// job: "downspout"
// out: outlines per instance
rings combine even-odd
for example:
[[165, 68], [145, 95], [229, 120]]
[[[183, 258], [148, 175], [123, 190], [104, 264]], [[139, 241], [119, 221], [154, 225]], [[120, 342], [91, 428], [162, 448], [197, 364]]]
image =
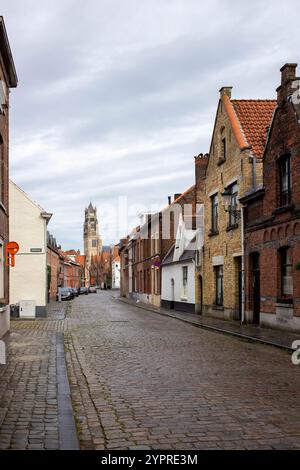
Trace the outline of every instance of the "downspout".
[[242, 293], [242, 306], [241, 319], [241, 323], [244, 324], [245, 322], [245, 253], [244, 232], [244, 207], [245, 206], [241, 205], [241, 238], [242, 258], [242, 281], [241, 279], [242, 287], [241, 285]]

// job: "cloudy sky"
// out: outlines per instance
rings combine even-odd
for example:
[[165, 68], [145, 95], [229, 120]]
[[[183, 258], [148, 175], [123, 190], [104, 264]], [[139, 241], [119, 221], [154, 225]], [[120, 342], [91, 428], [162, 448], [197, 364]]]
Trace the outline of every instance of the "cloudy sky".
[[[64, 248], [82, 248], [82, 229], [84, 209], [91, 200], [98, 208], [102, 235], [106, 244], [116, 242], [137, 221], [136, 212], [165, 205], [168, 195], [185, 191], [194, 181], [193, 156], [208, 150], [220, 86], [232, 84], [234, 98], [273, 98], [280, 79], [279, 68], [286, 62], [299, 62], [299, 21], [300, 5], [297, 0], [253, 0], [248, 2], [237, 0], [212, 0], [206, 5], [198, 0], [33, 0], [1, 0], [0, 14], [4, 16], [19, 79], [19, 87], [11, 92], [11, 147], [10, 160], [11, 178], [53, 215], [49, 228]], [[129, 216], [127, 228], [125, 217], [127, 211]]]

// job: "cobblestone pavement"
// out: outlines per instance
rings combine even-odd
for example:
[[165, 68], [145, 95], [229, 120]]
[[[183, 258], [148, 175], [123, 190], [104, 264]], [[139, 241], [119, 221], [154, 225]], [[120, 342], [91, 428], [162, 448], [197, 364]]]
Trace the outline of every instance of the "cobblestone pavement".
[[11, 322], [12, 327], [11, 334], [6, 338], [7, 350], [7, 366], [0, 365], [0, 449], [60, 449], [59, 436], [59, 408], [57, 388], [57, 336], [67, 327], [63, 320], [67, 305], [51, 304], [49, 310], [49, 319], [37, 320], [15, 320]]
[[300, 368], [292, 365], [290, 355], [286, 352], [267, 346], [249, 343], [217, 333], [200, 330], [173, 319], [138, 309], [114, 300], [110, 293], [102, 292], [74, 302], [69, 321], [82, 319], [82, 323], [70, 327], [65, 337], [67, 348], [67, 361], [81, 448], [114, 449], [140, 448], [167, 449], [300, 449]]
[[0, 448], [59, 449], [59, 409], [57, 391], [57, 335], [64, 335], [65, 349], [73, 406], [80, 445], [82, 449], [251, 449], [300, 449], [300, 368], [292, 365], [290, 356], [287, 352], [267, 346], [249, 343], [217, 333], [195, 328], [188, 324], [125, 304], [114, 299], [109, 291], [80, 297], [69, 304], [51, 304], [48, 319], [32, 321], [12, 321], [12, 333], [8, 339], [8, 360], [6, 366], [0, 366]]

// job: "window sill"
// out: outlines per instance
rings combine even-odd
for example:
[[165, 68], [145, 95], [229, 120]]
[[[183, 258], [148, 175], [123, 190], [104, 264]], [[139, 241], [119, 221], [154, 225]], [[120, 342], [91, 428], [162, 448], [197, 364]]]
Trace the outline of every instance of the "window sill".
[[236, 229], [240, 226], [239, 225], [237, 222], [236, 224], [230, 225], [227, 226], [226, 231], [228, 232]]
[[294, 205], [292, 204], [288, 204], [290, 205], [283, 206], [276, 208], [273, 214], [275, 215], [287, 212], [292, 212], [294, 208]]
[[216, 231], [212, 231], [212, 229], [209, 233], [209, 237], [213, 237], [219, 235], [219, 231], [218, 230]]
[[293, 308], [293, 299], [277, 299], [277, 301], [276, 306], [281, 307]]

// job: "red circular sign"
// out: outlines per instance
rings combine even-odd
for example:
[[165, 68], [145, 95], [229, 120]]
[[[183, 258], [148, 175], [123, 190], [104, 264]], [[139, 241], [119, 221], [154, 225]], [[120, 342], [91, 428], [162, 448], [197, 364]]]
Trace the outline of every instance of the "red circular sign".
[[17, 242], [11, 241], [13, 242], [9, 242], [6, 246], [6, 252], [10, 254], [14, 254], [18, 253], [19, 249], [19, 246]]

